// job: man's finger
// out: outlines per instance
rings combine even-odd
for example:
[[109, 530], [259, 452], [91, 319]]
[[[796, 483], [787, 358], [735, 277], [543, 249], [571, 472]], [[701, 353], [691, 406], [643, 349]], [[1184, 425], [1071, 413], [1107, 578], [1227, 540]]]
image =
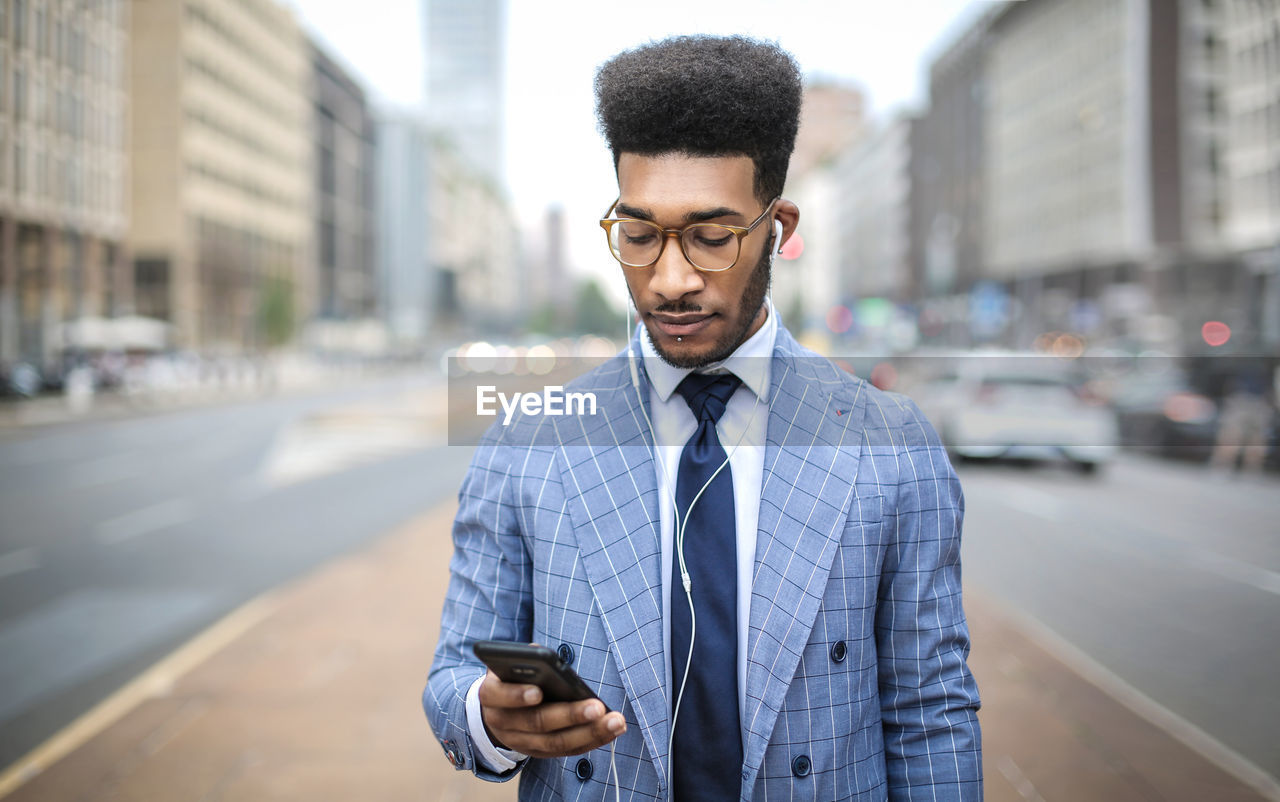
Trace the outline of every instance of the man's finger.
[[488, 671], [479, 689], [478, 695], [481, 706], [499, 708], [518, 708], [529, 707], [540, 704], [542, 700], [541, 690], [535, 685], [502, 682], [492, 671]]
[[587, 700], [582, 702], [568, 703], [549, 703], [529, 708], [513, 708], [499, 711], [495, 710], [495, 720], [499, 720], [504, 728], [522, 732], [538, 734], [547, 734], [568, 728], [596, 721], [605, 715], [605, 706], [598, 700]]
[[625, 721], [620, 713], [614, 712], [587, 724], [582, 724], [548, 733], [536, 733], [513, 731], [503, 739], [511, 748], [534, 757], [554, 758], [581, 754], [608, 744], [625, 730]]

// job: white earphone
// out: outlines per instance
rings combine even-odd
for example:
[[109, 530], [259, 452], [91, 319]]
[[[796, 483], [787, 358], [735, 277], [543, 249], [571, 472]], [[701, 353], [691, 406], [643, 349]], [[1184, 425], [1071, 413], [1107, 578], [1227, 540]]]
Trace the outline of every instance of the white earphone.
[[[692, 580], [685, 562], [683, 550], [686, 525], [690, 512], [721, 471], [730, 465], [731, 459], [745, 438], [760, 405], [761, 397], [757, 395], [749, 418], [737, 440], [727, 452], [724, 460], [694, 496], [685, 512], [683, 522], [675, 495], [675, 485], [661, 458], [655, 455], [666, 488], [670, 496], [674, 520], [673, 544], [675, 552], [673, 557], [680, 569], [682, 586], [689, 605], [690, 617], [690, 642], [683, 672], [679, 684], [680, 690], [674, 703], [669, 733], [668, 752], [669, 759], [673, 746], [675, 728], [692, 661], [693, 646], [697, 636], [697, 622], [692, 596]], [[657, 445], [657, 434], [644, 402], [638, 364], [641, 357], [634, 336], [628, 344], [627, 354], [632, 382], [641, 411], [648, 427], [655, 446]], [[779, 221], [775, 221], [775, 234], [780, 240], [782, 225]], [[780, 251], [779, 247], [771, 252], [771, 259]], [[617, 771], [611, 765], [611, 771]]]
[[781, 221], [775, 218], [773, 222], [774, 234], [775, 241], [773, 249], [771, 253], [771, 261], [781, 254], [782, 245], [783, 225]]

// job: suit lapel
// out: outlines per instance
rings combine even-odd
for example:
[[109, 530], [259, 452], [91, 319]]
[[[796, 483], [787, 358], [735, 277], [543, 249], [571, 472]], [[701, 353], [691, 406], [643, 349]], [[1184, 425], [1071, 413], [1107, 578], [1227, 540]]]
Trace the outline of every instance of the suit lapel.
[[841, 396], [842, 377], [831, 363], [803, 352], [786, 331], [780, 329], [771, 374], [771, 395], [748, 639], [747, 693], [744, 735], [745, 789], [752, 787], [788, 689], [815, 621], [848, 511], [859, 460], [865, 399]]
[[624, 358], [617, 371], [600, 373], [601, 386], [587, 389], [596, 392], [601, 414], [594, 417], [594, 431], [567, 433], [560, 451], [569, 513], [584, 566], [607, 632], [610, 651], [617, 666], [660, 781], [664, 783], [669, 721], [665, 676], [661, 590], [661, 562], [656, 481], [652, 439]]

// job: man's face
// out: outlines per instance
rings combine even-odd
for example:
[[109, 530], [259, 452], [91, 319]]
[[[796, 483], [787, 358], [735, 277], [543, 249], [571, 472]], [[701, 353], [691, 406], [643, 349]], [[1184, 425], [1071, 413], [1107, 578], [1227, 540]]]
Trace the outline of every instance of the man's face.
[[[765, 321], [764, 299], [769, 283], [768, 243], [774, 226], [767, 218], [742, 241], [738, 263], [722, 272], [701, 272], [686, 260], [675, 237], [668, 240], [659, 261], [647, 268], [622, 268], [631, 296], [658, 354], [672, 365], [684, 368], [698, 367], [726, 358]], [[649, 157], [623, 152], [617, 165], [620, 196], [614, 215], [650, 220], [665, 228], [680, 228], [692, 221], [748, 226], [764, 209], [753, 190], [754, 166], [749, 156], [706, 157], [671, 154]], [[782, 201], [787, 207], [787, 216], [795, 206]]]

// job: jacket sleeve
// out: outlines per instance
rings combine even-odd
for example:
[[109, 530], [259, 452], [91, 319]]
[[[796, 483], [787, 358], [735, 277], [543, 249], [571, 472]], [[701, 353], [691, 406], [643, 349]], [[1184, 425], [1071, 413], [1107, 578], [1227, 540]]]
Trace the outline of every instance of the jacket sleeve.
[[451, 763], [459, 770], [469, 770], [487, 781], [505, 781], [518, 773], [518, 768], [500, 775], [490, 770], [477, 756], [467, 723], [466, 697], [469, 687], [487, 671], [471, 650], [474, 641], [488, 639], [529, 641], [532, 629], [531, 562], [521, 534], [512, 466], [520, 451], [487, 436], [477, 449], [459, 492], [459, 508], [452, 529], [454, 551], [450, 566], [450, 578], [443, 607], [440, 637], [422, 700], [429, 722]]
[[893, 527], [881, 575], [876, 622], [879, 684], [890, 800], [982, 800], [983, 789], [980, 730], [977, 715], [980, 704], [976, 683], [965, 662], [971, 645], [961, 599], [960, 545], [964, 503], [959, 482], [938, 436], [915, 404], [897, 396], [902, 422], [897, 431], [897, 483]]

